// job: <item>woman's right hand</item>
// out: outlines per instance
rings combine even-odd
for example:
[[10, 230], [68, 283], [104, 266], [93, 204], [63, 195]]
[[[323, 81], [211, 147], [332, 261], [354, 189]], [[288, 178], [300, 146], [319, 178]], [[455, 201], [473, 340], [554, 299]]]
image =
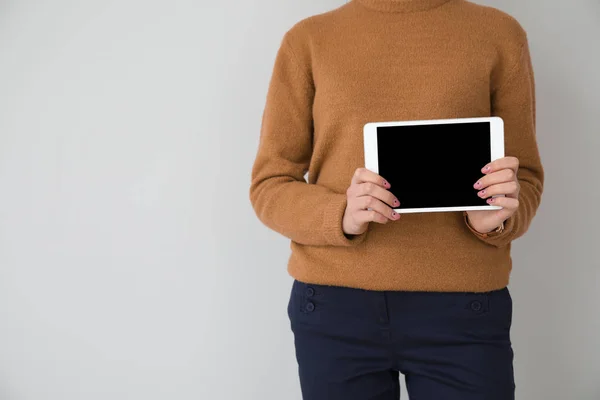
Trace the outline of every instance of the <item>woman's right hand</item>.
[[391, 186], [383, 177], [365, 168], [357, 168], [352, 179], [351, 184], [347, 190], [347, 204], [342, 223], [343, 232], [348, 235], [358, 235], [363, 233], [367, 230], [369, 222], [373, 221], [379, 223], [384, 224], [391, 220], [398, 220], [401, 216], [391, 208], [400, 206], [399, 200], [388, 190]]

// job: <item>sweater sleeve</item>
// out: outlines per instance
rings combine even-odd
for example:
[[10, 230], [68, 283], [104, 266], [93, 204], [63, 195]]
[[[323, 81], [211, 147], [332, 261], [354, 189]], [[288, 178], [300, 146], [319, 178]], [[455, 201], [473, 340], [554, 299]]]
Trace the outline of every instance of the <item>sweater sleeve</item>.
[[249, 194], [252, 205], [258, 217], [266, 226], [300, 244], [322, 246], [354, 246], [364, 240], [366, 232], [360, 235], [345, 235], [342, 229], [342, 221], [346, 206], [346, 194], [336, 192], [322, 185], [308, 183], [303, 177], [308, 170], [312, 152], [313, 130], [312, 108], [315, 91], [314, 83], [308, 62], [297, 57], [298, 52], [292, 48], [288, 32], [284, 37], [276, 56], [263, 113], [258, 149], [252, 170]]
[[492, 115], [499, 116], [504, 120], [505, 136], [505, 155], [519, 158], [519, 168], [517, 177], [520, 184], [519, 207], [515, 214], [505, 221], [505, 228], [503, 232], [483, 234], [474, 230], [469, 224], [465, 212], [465, 221], [470, 230], [481, 240], [497, 247], [504, 246], [523, 235], [528, 229], [540, 203], [543, 187], [544, 175], [536, 139], [536, 112], [534, 76], [527, 38], [521, 46], [516, 61], [506, 72], [491, 96]]

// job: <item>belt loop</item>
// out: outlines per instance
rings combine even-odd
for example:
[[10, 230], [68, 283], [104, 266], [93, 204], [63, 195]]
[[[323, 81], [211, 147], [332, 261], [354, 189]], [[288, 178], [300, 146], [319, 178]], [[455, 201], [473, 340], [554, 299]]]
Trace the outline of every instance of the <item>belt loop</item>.
[[389, 324], [389, 313], [388, 300], [388, 296], [386, 292], [382, 291], [382, 292], [377, 293], [377, 304], [378, 322], [384, 324]]

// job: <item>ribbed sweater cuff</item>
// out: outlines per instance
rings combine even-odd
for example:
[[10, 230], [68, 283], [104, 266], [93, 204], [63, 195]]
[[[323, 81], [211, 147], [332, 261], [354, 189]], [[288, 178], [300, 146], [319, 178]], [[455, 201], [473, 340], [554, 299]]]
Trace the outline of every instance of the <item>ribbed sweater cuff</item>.
[[343, 218], [347, 204], [347, 198], [345, 194], [335, 194], [327, 205], [324, 214], [323, 226], [324, 238], [329, 245], [336, 246], [346, 246], [346, 247], [358, 245], [364, 241], [367, 234], [368, 230], [361, 234], [346, 236], [343, 231], [342, 226]]
[[494, 246], [499, 247], [509, 244], [511, 240], [515, 224], [515, 216], [508, 218], [504, 223], [504, 230], [501, 232], [496, 232], [482, 233], [475, 230], [470, 224], [468, 220], [468, 214], [465, 210], [463, 213], [465, 223], [469, 230], [478, 238], [486, 243]]

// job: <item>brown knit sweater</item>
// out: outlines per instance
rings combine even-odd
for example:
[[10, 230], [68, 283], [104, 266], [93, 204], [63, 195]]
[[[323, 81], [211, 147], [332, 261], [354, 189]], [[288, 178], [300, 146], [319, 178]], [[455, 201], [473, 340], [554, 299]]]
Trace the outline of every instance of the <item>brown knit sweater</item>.
[[[508, 284], [511, 267], [510, 242], [526, 232], [540, 203], [543, 181], [543, 172], [535, 136], [535, 107], [534, 80], [526, 33], [517, 21], [501, 11], [462, 0], [355, 0], [332, 11], [302, 20], [286, 32], [277, 53], [264, 111], [259, 145], [251, 177], [250, 198], [257, 215], [265, 225], [291, 239], [291, 254], [287, 269], [294, 278], [306, 282], [375, 290], [454, 291], [482, 292], [503, 288]], [[364, 234], [348, 237], [342, 232], [342, 219], [346, 205], [346, 191], [356, 168], [364, 166], [362, 126], [367, 122], [491, 116], [501, 116], [505, 121], [505, 155], [519, 158], [520, 205], [516, 214], [507, 220], [503, 233], [480, 234], [469, 226], [462, 212], [404, 214], [401, 219], [383, 224], [371, 223]], [[452, 172], [452, 165], [447, 165], [439, 170], [439, 179]], [[391, 191], [402, 202], [402, 194]]]

